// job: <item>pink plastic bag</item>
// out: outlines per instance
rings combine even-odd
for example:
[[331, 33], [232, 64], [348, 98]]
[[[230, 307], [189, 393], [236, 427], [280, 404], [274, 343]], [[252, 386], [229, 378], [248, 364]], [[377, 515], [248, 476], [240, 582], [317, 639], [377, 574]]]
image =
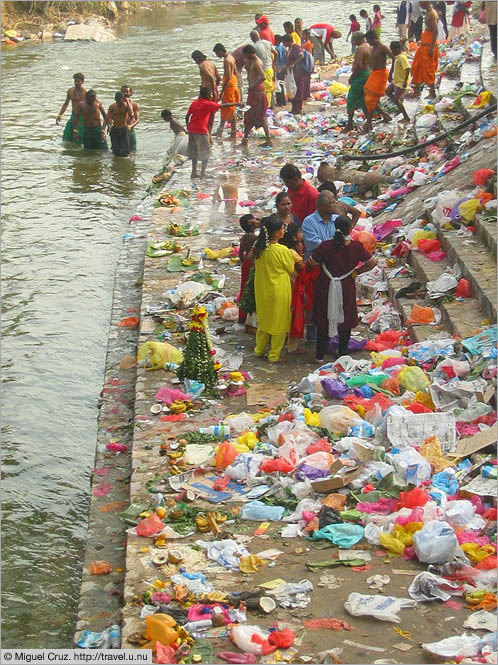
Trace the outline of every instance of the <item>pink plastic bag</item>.
[[190, 397], [180, 390], [172, 388], [166, 385], [160, 387], [155, 396], [155, 399], [164, 403], [168, 406], [177, 400], [182, 401], [190, 401]]
[[238, 653], [226, 651], [222, 651], [217, 654], [217, 657], [220, 658], [226, 662], [234, 664], [250, 665], [257, 662], [257, 655], [250, 653]]
[[379, 241], [391, 234], [394, 230], [402, 225], [402, 219], [390, 219], [378, 224], [373, 227], [373, 232], [375, 237], [377, 241]]
[[175, 649], [170, 646], [165, 646], [161, 644], [158, 640], [156, 643], [156, 658], [155, 662], [159, 664], [175, 664], [178, 662], [175, 655]]
[[368, 513], [374, 513], [383, 515], [387, 515], [393, 512], [395, 508], [397, 501], [396, 499], [382, 497], [376, 502], [359, 502], [356, 506], [357, 510], [361, 512]]
[[407, 517], [399, 516], [395, 519], [395, 524], [399, 524], [403, 526], [411, 522], [423, 522], [423, 516], [424, 512], [421, 506], [413, 509], [411, 513]]

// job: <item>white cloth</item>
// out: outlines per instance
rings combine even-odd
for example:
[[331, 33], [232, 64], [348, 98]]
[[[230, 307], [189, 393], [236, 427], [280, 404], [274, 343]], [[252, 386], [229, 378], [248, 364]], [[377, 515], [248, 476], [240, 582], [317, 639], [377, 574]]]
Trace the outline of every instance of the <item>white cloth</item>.
[[333, 277], [323, 263], [321, 265], [323, 271], [330, 281], [328, 295], [327, 317], [329, 322], [329, 327], [328, 334], [331, 339], [338, 334], [338, 324], [343, 323], [344, 321], [343, 298], [341, 281], [350, 275], [354, 272], [354, 268], [345, 274], [339, 277]]
[[272, 52], [273, 48], [271, 43], [266, 40], [259, 40], [253, 44], [257, 55], [261, 60], [263, 64], [263, 69], [266, 70], [272, 67]]
[[439, 43], [440, 43], [446, 40], [446, 36], [444, 28], [444, 25], [441, 19], [438, 22], [438, 32], [437, 39]]
[[318, 38], [324, 43], [325, 43], [327, 34], [327, 29], [323, 28], [311, 28], [310, 31], [310, 35]]

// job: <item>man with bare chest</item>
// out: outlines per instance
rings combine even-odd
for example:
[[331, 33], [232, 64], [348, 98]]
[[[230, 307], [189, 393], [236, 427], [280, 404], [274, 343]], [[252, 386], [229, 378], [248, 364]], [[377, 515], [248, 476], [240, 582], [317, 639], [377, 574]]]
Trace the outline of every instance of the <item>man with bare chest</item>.
[[265, 75], [262, 62], [256, 54], [256, 50], [253, 45], [246, 45], [243, 50], [248, 79], [248, 87], [247, 104], [251, 108], [244, 114], [244, 135], [242, 144], [247, 145], [250, 131], [254, 127], [263, 127], [266, 139], [265, 146], [272, 146], [271, 138], [266, 117], [266, 111], [268, 107], [268, 102], [264, 87]]
[[[199, 72], [201, 80], [200, 89], [207, 87], [210, 91], [211, 95], [211, 100], [217, 102], [219, 97], [218, 92], [218, 86], [220, 82], [220, 76], [216, 67], [212, 61], [208, 60], [206, 56], [200, 50], [195, 50], [190, 56], [199, 67]], [[209, 122], [209, 133], [211, 134], [214, 121], [214, 113], [212, 113]]]
[[56, 119], [56, 124], [59, 125], [64, 114], [70, 102], [72, 106], [72, 111], [71, 116], [64, 129], [63, 136], [63, 141], [67, 141], [80, 144], [83, 144], [83, 125], [81, 119], [78, 128], [78, 136], [75, 138], [73, 131], [75, 127], [74, 122], [75, 109], [85, 98], [86, 91], [83, 87], [84, 79], [84, 75], [78, 72], [73, 75], [74, 85], [73, 87], [68, 89], [66, 96], [66, 99]]
[[133, 92], [129, 85], [123, 85], [120, 90], [124, 95], [124, 101], [129, 105], [130, 111], [130, 117], [128, 125], [129, 131], [129, 136], [130, 152], [136, 152], [137, 145], [135, 127], [138, 125], [140, 118], [139, 108], [138, 103], [131, 99]]
[[[240, 102], [241, 97], [238, 82], [236, 66], [236, 62], [234, 56], [227, 52], [226, 48], [220, 42], [214, 46], [213, 50], [217, 57], [223, 58], [224, 69], [221, 92], [220, 94], [222, 103], [227, 103], [231, 102], [236, 103]], [[220, 110], [220, 124], [215, 135], [221, 138], [226, 121], [229, 122], [231, 130], [230, 137], [236, 139], [236, 108], [233, 107]]]
[[366, 115], [367, 111], [364, 96], [364, 86], [370, 74], [370, 68], [371, 47], [365, 40], [364, 34], [358, 31], [353, 33], [352, 38], [352, 44], [356, 46], [351, 75], [349, 79], [350, 88], [347, 97], [347, 102], [348, 122], [343, 131], [347, 132], [353, 130], [353, 118], [355, 109], [362, 109]]
[[109, 108], [104, 123], [103, 130], [105, 134], [106, 126], [110, 128], [111, 147], [112, 151], [115, 156], [128, 156], [130, 151], [129, 136], [129, 123], [131, 119], [130, 108], [122, 92], [117, 92], [115, 96], [115, 102]]
[[368, 43], [372, 48], [370, 62], [370, 73], [364, 87], [365, 104], [367, 111], [367, 119], [365, 125], [365, 130], [369, 132], [372, 128], [372, 120], [373, 116], [376, 112], [381, 114], [383, 122], [389, 122], [391, 118], [380, 106], [379, 101], [385, 93], [389, 74], [387, 67], [387, 57], [391, 58], [392, 56], [390, 49], [380, 42], [376, 31], [370, 29], [365, 36]]
[[[104, 120], [106, 116], [104, 108], [102, 104], [98, 99], [95, 91], [92, 89], [87, 92], [84, 101], [79, 103], [75, 110], [75, 120], [76, 128], [81, 115], [83, 124], [83, 144], [86, 149], [96, 149], [107, 150], [107, 144], [105, 136], [105, 131], [102, 127], [100, 119], [100, 113]], [[78, 129], [74, 128], [74, 134], [77, 135]]]

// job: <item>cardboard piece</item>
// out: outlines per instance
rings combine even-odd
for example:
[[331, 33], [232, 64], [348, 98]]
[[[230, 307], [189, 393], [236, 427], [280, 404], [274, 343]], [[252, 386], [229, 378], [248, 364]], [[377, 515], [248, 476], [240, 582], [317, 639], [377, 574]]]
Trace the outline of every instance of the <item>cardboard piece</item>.
[[341, 461], [342, 460], [337, 460], [330, 466], [330, 473], [329, 477], [320, 479], [311, 483], [314, 491], [321, 493], [328, 493], [332, 491], [346, 486], [360, 474], [360, 468], [355, 468], [342, 472], [345, 468]]
[[243, 495], [247, 488], [244, 486], [233, 482], [229, 482], [223, 491], [217, 491], [213, 489], [213, 485], [218, 478], [217, 476], [206, 476], [198, 481], [182, 485], [186, 489], [190, 489], [201, 498], [204, 498], [213, 503], [218, 503], [222, 501], [231, 499], [235, 495]]
[[497, 425], [496, 422], [493, 426], [476, 434], [473, 436], [461, 439], [458, 443], [455, 452], [449, 455], [453, 457], [466, 457], [492, 444], [496, 444], [498, 433]]
[[247, 406], [262, 405], [267, 405], [273, 407], [278, 406], [279, 404], [287, 399], [287, 389], [283, 386], [268, 386], [268, 384], [252, 384], [247, 390]]
[[491, 385], [487, 387], [487, 389], [483, 392], [477, 392], [476, 395], [478, 401], [482, 402], [487, 404], [492, 398], [495, 394], [496, 392], [496, 388], [492, 385]]

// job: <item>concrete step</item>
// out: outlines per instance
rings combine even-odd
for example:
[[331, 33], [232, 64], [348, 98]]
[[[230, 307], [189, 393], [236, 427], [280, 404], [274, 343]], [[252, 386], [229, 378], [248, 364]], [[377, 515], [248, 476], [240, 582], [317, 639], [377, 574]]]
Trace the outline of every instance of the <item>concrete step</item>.
[[481, 243], [479, 236], [468, 237], [460, 235], [454, 230], [449, 231], [439, 228], [438, 235], [443, 249], [447, 254], [447, 260], [451, 266], [457, 261], [464, 277], [469, 280], [473, 294], [479, 303], [485, 316], [492, 321], [496, 321], [497, 311], [496, 272], [496, 255], [489, 250], [487, 246]]
[[497, 219], [495, 214], [492, 218], [486, 218], [482, 215], [476, 215], [473, 225], [476, 227], [477, 233], [483, 244], [486, 246], [493, 256], [496, 256], [497, 252]]

